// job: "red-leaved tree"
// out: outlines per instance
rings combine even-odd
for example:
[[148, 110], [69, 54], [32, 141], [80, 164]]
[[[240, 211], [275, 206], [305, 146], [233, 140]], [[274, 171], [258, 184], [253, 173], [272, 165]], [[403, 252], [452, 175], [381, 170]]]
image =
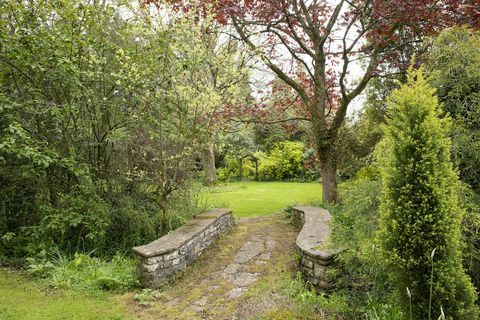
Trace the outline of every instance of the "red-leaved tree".
[[338, 139], [338, 133], [352, 101], [361, 94], [371, 79], [397, 70], [401, 66], [397, 63], [406, 48], [416, 47], [426, 35], [434, 34], [446, 27], [460, 23], [478, 27], [480, 23], [478, 0], [323, 0], [200, 0], [194, 1], [168, 0], [173, 7], [180, 10], [199, 9], [212, 10], [218, 21], [231, 27], [236, 37], [257, 54], [271, 71], [294, 91], [299, 103], [298, 116], [307, 119], [310, 123], [322, 170], [323, 201], [330, 202], [337, 201], [337, 183], [336, 179]]

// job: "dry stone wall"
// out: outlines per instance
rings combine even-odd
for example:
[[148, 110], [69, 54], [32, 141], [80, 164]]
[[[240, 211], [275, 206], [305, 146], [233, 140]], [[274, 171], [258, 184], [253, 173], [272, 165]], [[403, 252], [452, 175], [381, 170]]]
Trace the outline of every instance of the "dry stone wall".
[[300, 268], [305, 280], [310, 282], [317, 290], [324, 291], [330, 290], [334, 284], [332, 273], [335, 255], [342, 251], [340, 249], [330, 248], [329, 243], [331, 214], [328, 210], [320, 208], [305, 206], [294, 206], [293, 211], [294, 217], [301, 230], [296, 239], [296, 244], [301, 253], [301, 257]]
[[229, 230], [233, 224], [233, 218], [230, 209], [214, 209], [213, 211], [202, 213], [189, 223], [148, 244], [132, 248], [136, 255], [137, 269], [142, 286], [146, 288], [158, 288], [165, 284], [173, 277], [200, 256], [203, 251], [209, 246], [223, 233]]

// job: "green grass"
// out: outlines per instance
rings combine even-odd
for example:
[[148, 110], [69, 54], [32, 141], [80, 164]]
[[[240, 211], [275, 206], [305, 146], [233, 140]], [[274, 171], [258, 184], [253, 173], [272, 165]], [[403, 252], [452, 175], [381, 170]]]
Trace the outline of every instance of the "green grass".
[[108, 293], [98, 292], [87, 294], [70, 291], [61, 291], [48, 292], [44, 289], [41, 289], [35, 282], [23, 277], [16, 272], [11, 272], [0, 269], [0, 319], [5, 320], [30, 320], [47, 320], [66, 319], [70, 320], [109, 319], [130, 319], [118, 301], [117, 296]]
[[234, 215], [240, 217], [256, 216], [269, 214], [280, 211], [287, 206], [302, 203], [309, 203], [315, 201], [320, 201], [322, 196], [320, 183], [271, 182], [235, 182], [214, 187], [205, 192], [205, 196], [212, 207], [227, 207], [233, 210]]

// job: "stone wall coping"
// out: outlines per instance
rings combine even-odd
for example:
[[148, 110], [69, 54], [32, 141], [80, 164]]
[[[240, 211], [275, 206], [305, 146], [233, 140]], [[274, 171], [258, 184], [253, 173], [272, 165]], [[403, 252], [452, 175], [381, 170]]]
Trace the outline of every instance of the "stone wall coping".
[[178, 228], [156, 240], [153, 241], [145, 245], [134, 247], [132, 251], [144, 257], [152, 257], [167, 253], [176, 250], [206, 230], [218, 219], [226, 215], [231, 214], [232, 210], [225, 208], [216, 208], [214, 210], [200, 214], [194, 219], [185, 225]]
[[295, 210], [303, 213], [303, 226], [296, 240], [296, 244], [300, 251], [306, 255], [326, 261], [332, 260], [336, 254], [342, 251], [341, 249], [329, 248], [321, 248], [328, 245], [329, 237], [331, 232], [330, 228], [330, 224], [332, 217], [328, 210], [321, 208], [301, 205], [293, 206], [293, 210]]

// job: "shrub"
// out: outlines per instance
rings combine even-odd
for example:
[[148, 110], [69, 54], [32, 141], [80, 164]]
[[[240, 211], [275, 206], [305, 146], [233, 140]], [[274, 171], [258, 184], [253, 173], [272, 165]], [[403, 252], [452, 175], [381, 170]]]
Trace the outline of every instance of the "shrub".
[[301, 175], [303, 167], [303, 161], [304, 147], [303, 143], [299, 142], [284, 141], [275, 144], [273, 148], [268, 153], [266, 157], [260, 159], [259, 168], [259, 176], [260, 180], [283, 180], [296, 178]]
[[349, 245], [356, 247], [365, 240], [371, 241], [375, 238], [375, 234], [377, 227], [379, 201], [380, 187], [380, 182], [377, 180], [358, 179], [343, 184], [340, 191], [341, 198], [343, 204], [334, 219], [333, 230], [333, 240], [342, 243], [342, 246]]
[[65, 250], [79, 250], [83, 249], [92, 250], [96, 247], [103, 247], [104, 245], [107, 228], [110, 222], [108, 208], [107, 204], [90, 188], [79, 188], [76, 191], [66, 194], [59, 195], [56, 207], [48, 203], [40, 207], [42, 217], [38, 225], [31, 227], [29, 233], [31, 237], [29, 244], [29, 252], [35, 252], [40, 249], [46, 249], [55, 246]]
[[[218, 177], [220, 181], [234, 181], [239, 179], [239, 172], [240, 174], [239, 165], [239, 160], [238, 156], [227, 155], [224, 160], [226, 166], [217, 170]], [[255, 173], [254, 163], [249, 158], [244, 158], [242, 162], [242, 178], [253, 178]]]
[[135, 269], [135, 261], [117, 254], [109, 261], [94, 257], [89, 254], [76, 253], [72, 256], [68, 256], [61, 253], [57, 250], [52, 251], [49, 255], [44, 249], [40, 253], [33, 257], [27, 258], [27, 271], [36, 278], [40, 278], [44, 284], [57, 289], [96, 290], [112, 290], [129, 289], [138, 287], [139, 283]]
[[471, 186], [476, 192], [480, 192], [480, 49], [480, 32], [463, 26], [445, 30], [432, 42], [432, 49], [427, 58], [427, 62], [433, 74], [431, 83], [438, 89], [437, 93], [442, 104], [443, 109], [450, 114], [453, 119], [454, 124], [452, 132], [453, 148], [453, 159], [460, 171], [460, 178]]
[[[386, 128], [385, 148], [383, 172], [383, 187], [381, 207], [381, 225], [380, 238], [386, 266], [397, 294], [399, 304], [405, 315], [410, 313], [411, 306], [414, 319], [430, 319], [432, 312], [437, 318], [442, 307], [447, 319], [477, 319], [474, 289], [462, 266], [460, 241], [461, 239], [460, 226], [463, 213], [458, 207], [458, 175], [453, 169], [450, 160], [450, 141], [447, 137], [448, 118], [439, 119], [440, 112], [435, 90], [430, 87], [424, 78], [421, 69], [417, 71], [410, 69], [407, 78], [407, 83], [393, 92], [389, 102], [390, 119]], [[407, 287], [411, 293], [411, 301], [406, 297]]]

